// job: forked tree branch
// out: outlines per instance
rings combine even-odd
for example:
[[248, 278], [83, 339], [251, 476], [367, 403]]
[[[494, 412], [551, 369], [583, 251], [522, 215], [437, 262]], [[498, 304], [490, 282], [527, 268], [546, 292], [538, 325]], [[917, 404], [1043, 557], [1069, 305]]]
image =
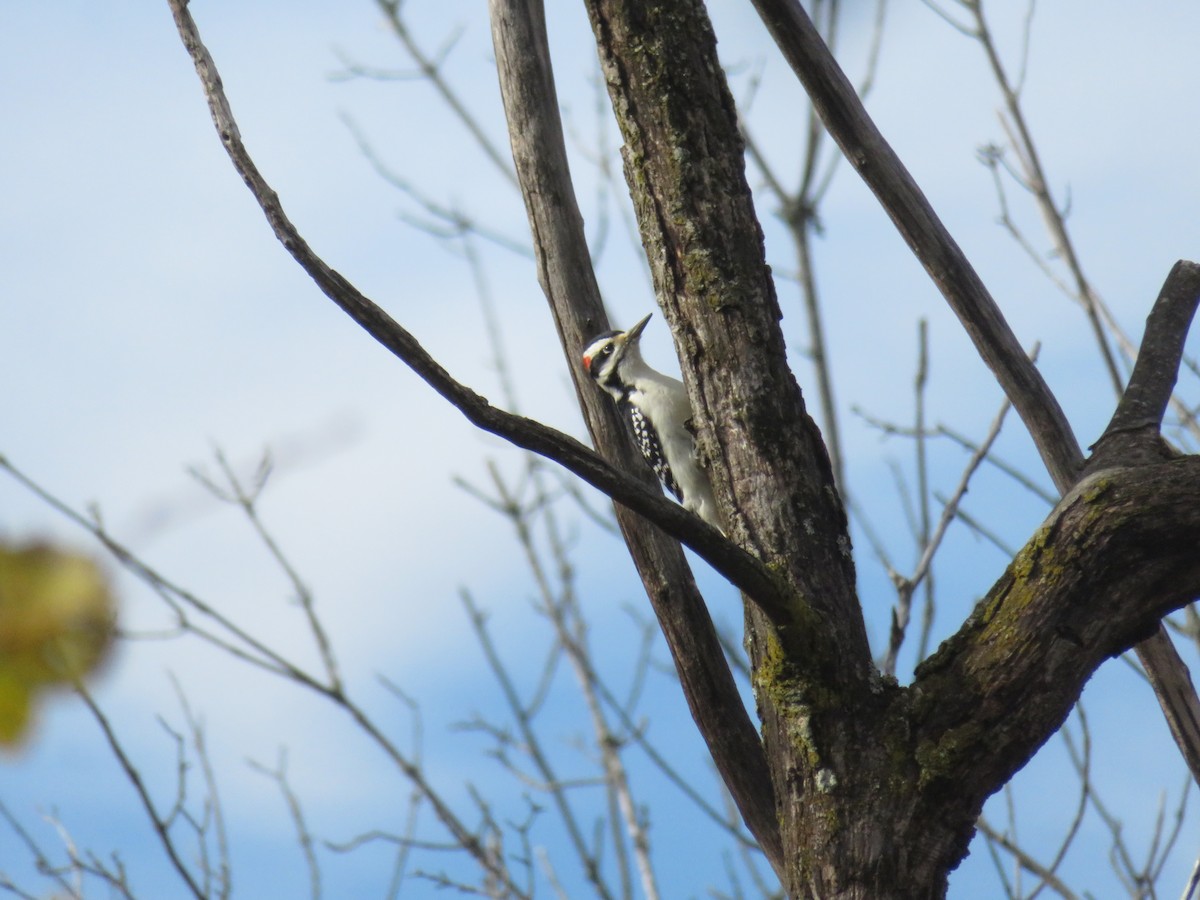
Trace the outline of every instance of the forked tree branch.
[[[584, 415], [596, 446], [629, 471], [644, 471], [614, 407], [584, 376], [576, 356], [586, 340], [608, 325], [593, 271], [568, 166], [541, 0], [491, 0], [490, 9], [497, 66], [515, 163], [531, 226], [540, 283], [552, 310]], [[677, 544], [639, 519], [618, 509], [619, 521], [673, 656], [692, 715], [741, 814], [776, 870], [781, 871], [782, 852], [773, 792], [760, 739], [739, 696], [710, 617]]]
[[755, 7], [838, 145], [878, 199], [964, 326], [982, 359], [991, 369], [1027, 427], [1046, 466], [1060, 491], [1065, 493], [1077, 477], [1083, 461], [1082, 453], [1058, 402], [1016, 338], [992, 296], [894, 151], [868, 116], [856, 93], [797, 0], [753, 0]]
[[[962, 629], [917, 669], [910, 700], [915, 754], [923, 787], [918, 801], [924, 817], [953, 826], [956, 814], [965, 840], [986, 797], [1009, 779], [1065, 720], [1089, 675], [1108, 658], [1126, 650], [1137, 636], [1153, 634], [1163, 616], [1193, 599], [1200, 589], [1200, 457], [1186, 457], [1155, 465], [1103, 470], [1086, 478], [1068, 494], [1020, 552]], [[954, 853], [966, 852], [965, 841]]]
[[828, 862], [843, 849], [852, 854], [875, 843], [854, 828], [881, 793], [867, 787], [868, 758], [880, 751], [875, 715], [885, 689], [877, 679], [858, 597], [845, 515], [825, 446], [788, 363], [779, 323], [780, 311], [745, 170], [744, 145], [737, 130], [736, 111], [717, 54], [713, 27], [701, 0], [585, 0], [611, 103], [622, 135], [625, 176], [661, 308], [670, 325], [697, 428], [698, 440], [731, 534], [795, 586], [794, 620], [770, 623], [748, 605], [746, 636], [765, 750], [777, 799], [775, 814], [786, 851], [783, 885], [790, 894], [841, 895], [838, 889], [822, 890]]
[[1096, 448], [1107, 438], [1118, 433], [1147, 429], [1154, 435], [1160, 431], [1164, 414], [1173, 393], [1187, 336], [1200, 299], [1200, 264], [1179, 260], [1171, 270], [1149, 315], [1134, 369], [1116, 410]]
[[234, 165], [262, 209], [278, 239], [324, 293], [365, 330], [463, 414], [471, 423], [520, 447], [556, 461], [576, 475], [684, 543], [749, 596], [770, 618], [787, 617], [786, 590], [761, 561], [723, 538], [718, 531], [612, 465], [574, 438], [535, 421], [494, 407], [485, 398], [454, 379], [402, 326], [314, 253], [285, 214], [277, 194], [258, 171], [241, 138], [216, 67], [187, 8], [187, 0], [168, 0], [183, 42], [196, 66], [219, 136]]
[[[822, 720], [821, 691], [774, 695], [775, 784], [792, 808], [775, 812], [756, 734], [735, 714], [713, 754], [773, 864], [792, 875], [784, 884], [799, 891], [799, 875], [817, 877], [807, 855], [821, 837], [845, 841], [846, 853], [876, 865], [885, 853], [879, 810], [860, 803], [855, 822], [836, 821], [855, 798], [879, 801], [873, 774], [895, 774], [895, 759], [915, 779], [888, 781], [898, 795], [910, 787], [911, 827], [927, 825], [935, 834], [913, 844], [907, 871], [936, 870], [912, 881], [935, 885], [965, 850], [982, 797], [1009, 776], [1059, 723], [1094, 668], [1199, 588], [1200, 460], [1186, 460], [1095, 473], [1071, 492], [990, 593], [977, 615], [917, 672], [917, 691], [881, 685], [855, 709], [872, 715], [848, 718], [841, 706]], [[454, 379], [399, 325], [308, 249], [244, 148], [216, 72], [182, 0], [169, 0], [181, 35], [197, 66], [222, 141], [281, 242], [330, 298], [479, 427], [554, 460], [693, 547], [795, 637], [791, 598], [764, 566], [691, 516], [564, 434], [498, 409]], [[1064, 491], [1078, 480], [1082, 455], [1053, 396], [1021, 350], [994, 302], [865, 114], [851, 90], [833, 100], [831, 130], [882, 200], [947, 297], [1025, 420], [1054, 479]], [[539, 270], [570, 360], [583, 339], [605, 325], [573, 201], [557, 122], [541, 8], [537, 0], [492, 0], [502, 80], [534, 87], [537, 100], [513, 135], [551, 143], [514, 151], [539, 252]], [[699, 665], [681, 676], [702, 730], [742, 704], [721, 694], [729, 680], [719, 652], [709, 639], [710, 622], [675, 544], [652, 537], [635, 516], [618, 513], [633, 555], [660, 616], [680, 618], [664, 630], [676, 660]], [[1162, 420], [1158, 402], [1186, 328], [1186, 298], [1169, 300], [1150, 320], [1163, 336], [1147, 337], [1148, 361], [1114, 420], [1127, 416], [1135, 428]], [[597, 443], [624, 463], [632, 455], [612, 411], [571, 367]], [[815, 41], [793, 47], [793, 64], [815, 78], [814, 99], [826, 88], [838, 94], [840, 72]], [[756, 0], [760, 7], [804, 18], [798, 5], [784, 0]], [[783, 867], [778, 821], [789, 827], [789, 864]], [[691, 335], [692, 346], [725, 347], [710, 334]], [[716, 366], [700, 380], [702, 388], [721, 385]], [[716, 390], [709, 399], [718, 413], [727, 399]], [[686, 280], [692, 273], [681, 263], [670, 274]], [[739, 745], [752, 755], [740, 766], [734, 756]], [[858, 867], [845, 883], [875, 875]], [[853, 740], [862, 734], [882, 738], [873, 745]], [[829, 815], [805, 818], [823, 802]], [[776, 649], [764, 642], [757, 662]], [[829, 858], [828, 884], [839, 882]], [[896, 720], [875, 719], [885, 706]], [[843, 747], [827, 747], [831, 737], [845, 739]], [[547, 151], [558, 164], [547, 176]]]
[[[1153, 464], [1174, 453], [1160, 436], [1162, 420], [1173, 393], [1186, 338], [1200, 298], [1200, 264], [1180, 260], [1171, 270], [1150, 313], [1135, 366], [1129, 382], [1103, 435], [1097, 442], [1086, 471], [1094, 471], [1107, 466]], [[1155, 632], [1135, 648], [1176, 743], [1195, 781], [1200, 784], [1200, 701], [1188, 669], [1161, 623]]]
[[[278, 239], [332, 301], [480, 428], [555, 461], [678, 540], [682, 540], [761, 607], [770, 619], [786, 615], [783, 591], [774, 575], [754, 557], [724, 539], [717, 531], [650, 488], [647, 482], [623, 473], [573, 438], [532, 420], [492, 407], [487, 400], [453, 379], [404, 328], [324, 262], [308, 246], [284, 212], [278, 198], [258, 170], [243, 143], [215, 65], [183, 0], [169, 0], [179, 33], [196, 66], [219, 135], [236, 168], [262, 208]], [[663, 625], [692, 710], [749, 827], [775, 866], [782, 858], [772, 792], [759, 741], [728, 670], [714, 628], [677, 545], [631, 516], [619, 515], [634, 557]], [[573, 291], [592, 277], [581, 229], [576, 235], [571, 220], [544, 208], [530, 209], [539, 256], [539, 275], [547, 286], [565, 348], [578, 347], [605, 324], [604, 314], [593, 282], [589, 307]], [[619, 456], [628, 471], [640, 471], [627, 443], [617, 441], [623, 427], [595, 391], [579, 393], [598, 443]], [[522, 179], [530, 177], [530, 158], [516, 160]], [[548, 200], [548, 195], [527, 189], [526, 196]], [[528, 45], [519, 43], [520, 53], [529, 53]], [[566, 232], [551, 234], [565, 223]], [[571, 366], [578, 385], [578, 366]], [[561, 174], [566, 175], [564, 152]]]
[[791, 620], [774, 620], [787, 644], [788, 676], [835, 684], [847, 695], [866, 696], [874, 669], [858, 596], [845, 513], [822, 437], [810, 416], [788, 359], [780, 325], [781, 314], [745, 170], [745, 149], [737, 128], [736, 110], [716, 52], [716, 38], [702, 0], [585, 0], [612, 107], [621, 131], [625, 175], [660, 307], [671, 328], [703, 456], [731, 535], [795, 588]]
[[[1067, 494], [1083, 472], [1083, 455], [1060, 406], [1033, 363], [1025, 355], [991, 295], [890, 146], [868, 116], [856, 94], [797, 0], [752, 0], [757, 10], [839, 146], [876, 196], [961, 321], [982, 359], [987, 363], [1022, 418], [1060, 494]], [[1200, 702], [1187, 670], [1162, 626], [1137, 648], [1169, 725], [1186, 763], [1200, 783]], [[1165, 380], [1173, 386], [1179, 359], [1167, 370], [1163, 364], [1169, 361], [1157, 347], [1185, 339], [1188, 323], [1179, 320], [1179, 304], [1172, 304], [1173, 315], [1162, 314], [1160, 325], [1171, 336], [1150, 338], [1153, 367], [1136, 380], [1132, 396], [1120, 403], [1118, 425], [1149, 417], [1162, 421], [1148, 400], [1158, 401]], [[1120, 459], [1121, 464], [1136, 464], [1146, 447], [1140, 446], [1132, 458]], [[1118, 464], [1118, 459], [1108, 458], [1106, 464]]]

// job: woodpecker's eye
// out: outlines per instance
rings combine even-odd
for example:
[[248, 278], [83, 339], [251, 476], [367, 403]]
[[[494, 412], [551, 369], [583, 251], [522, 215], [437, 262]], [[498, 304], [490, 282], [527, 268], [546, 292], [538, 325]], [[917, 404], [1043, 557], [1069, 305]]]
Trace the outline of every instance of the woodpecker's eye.
[[616, 348], [615, 342], [607, 340], [602, 343], [597, 339], [598, 346], [589, 347], [582, 360], [585, 370], [596, 376], [599, 365], [605, 360], [612, 356]]

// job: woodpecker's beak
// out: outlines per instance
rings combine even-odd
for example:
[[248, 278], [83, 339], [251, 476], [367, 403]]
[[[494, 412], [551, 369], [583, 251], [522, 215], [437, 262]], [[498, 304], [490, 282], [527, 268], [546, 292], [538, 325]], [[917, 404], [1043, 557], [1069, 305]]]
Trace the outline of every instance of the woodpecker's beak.
[[651, 318], [653, 313], [646, 316], [625, 332], [624, 343], [629, 344], [636, 344], [638, 341], [642, 332]]

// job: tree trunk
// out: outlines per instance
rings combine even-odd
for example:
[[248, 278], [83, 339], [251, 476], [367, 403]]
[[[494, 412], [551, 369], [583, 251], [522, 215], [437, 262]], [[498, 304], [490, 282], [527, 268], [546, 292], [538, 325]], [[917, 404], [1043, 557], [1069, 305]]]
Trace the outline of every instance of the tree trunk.
[[[172, 0], [172, 11], [203, 83], [220, 138], [281, 241], [329, 297], [480, 427], [557, 461], [624, 504], [620, 522], [671, 648], [694, 716], [742, 813], [793, 898], [918, 898], [944, 895], [948, 874], [966, 853], [982, 803], [1017, 771], [1061, 724], [1090, 676], [1103, 661], [1158, 631], [1162, 616], [1200, 595], [1200, 458], [1174, 454], [1158, 433], [1200, 295], [1200, 265], [1177, 263], [1154, 306], [1130, 384], [1083, 474], [1020, 552], [964, 625], [921, 666], [909, 688], [880, 676], [871, 659], [858, 599], [846, 520], [820, 436], [785, 360], [779, 311], [745, 177], [736, 114], [719, 65], [710, 24], [699, 0], [586, 0], [623, 138], [626, 173], [662, 307], [675, 338], [699, 433], [734, 546], [705, 524], [636, 481], [562, 433], [497, 409], [451, 377], [407, 332], [310, 251], [243, 146], [213, 63], [182, 0]], [[586, 331], [603, 325], [561, 148], [539, 0], [492, 0], [497, 49], [518, 170], [538, 245], [540, 273], [572, 365]], [[1026, 421], [1058, 483], [1070, 485], [1081, 455], [1041, 377], [1007, 348], [1007, 326], [977, 277], [964, 277], [960, 250], [939, 245], [937, 283], [966, 290], [964, 321], [1014, 401], [1026, 404]], [[688, 543], [744, 590], [747, 636], [762, 736], [755, 736], [679, 546], [629, 513], [631, 509]], [[581, 388], [580, 395], [597, 445], [628, 469], [635, 459], [611, 408]], [[946, 244], [930, 209], [917, 216], [931, 226], [921, 239]]]
[[[787, 587], [782, 614], [746, 595], [747, 645], [782, 839], [785, 888], [793, 898], [915, 898], [944, 896], [948, 874], [966, 853], [982, 805], [1059, 727], [1096, 666], [1155, 630], [1160, 617], [1200, 591], [1200, 513], [1200, 460], [1173, 460], [1161, 452], [1155, 422], [1131, 455], [1123, 454], [1075, 488], [1036, 533], [962, 629], [921, 667], [911, 688], [880, 676], [871, 658], [858, 600], [846, 521], [823, 444], [785, 359], [776, 298], [744, 172], [743, 149], [706, 12], [699, 0], [586, 0], [609, 91], [622, 133], [625, 170], [660, 304], [673, 332], [700, 439], [733, 539], [781, 576]], [[1037, 428], [1050, 435], [1064, 422], [1054, 400], [1033, 370], [1014, 364], [1008, 367]], [[1072, 452], [1069, 430], [1047, 442], [1049, 456], [1065, 473]], [[996, 334], [1008, 328], [980, 283]], [[1000, 348], [997, 365], [1013, 363]]]

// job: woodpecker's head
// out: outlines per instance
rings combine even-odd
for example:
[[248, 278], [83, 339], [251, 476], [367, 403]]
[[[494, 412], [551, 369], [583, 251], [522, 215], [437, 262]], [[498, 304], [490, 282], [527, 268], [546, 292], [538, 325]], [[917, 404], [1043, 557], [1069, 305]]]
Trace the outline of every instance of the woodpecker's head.
[[597, 336], [584, 349], [582, 359], [585, 370], [594, 381], [619, 400], [626, 395], [629, 380], [621, 374], [644, 364], [640, 358], [639, 337], [653, 314], [649, 314], [626, 331], [613, 330]]

